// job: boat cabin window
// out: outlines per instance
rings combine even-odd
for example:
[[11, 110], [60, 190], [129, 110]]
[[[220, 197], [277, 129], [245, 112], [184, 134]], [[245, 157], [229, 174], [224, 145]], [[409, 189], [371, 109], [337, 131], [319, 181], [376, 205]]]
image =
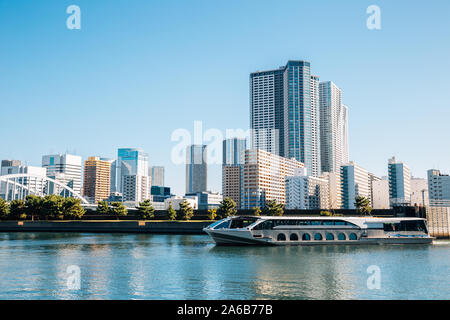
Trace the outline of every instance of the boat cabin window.
[[404, 221], [393, 223], [384, 223], [384, 231], [389, 232], [406, 231], [410, 231], [427, 232], [426, 226], [424, 221], [422, 220], [414, 220], [410, 221]]
[[217, 223], [216, 225], [211, 228], [213, 229], [225, 229], [229, 228], [230, 222], [230, 220], [225, 220], [225, 221]]
[[253, 230], [269, 230], [273, 228], [273, 221], [269, 220], [263, 221], [265, 222], [260, 223], [253, 228]]
[[298, 241], [298, 235], [296, 233], [292, 233], [290, 236], [290, 240], [293, 241]]
[[232, 219], [230, 227], [230, 229], [244, 228], [254, 223], [257, 219], [243, 219], [240, 218], [236, 219]]
[[278, 233], [277, 240], [278, 241], [286, 241], [286, 237], [285, 234], [281, 233], [279, 235]]
[[338, 236], [338, 240], [346, 240], [346, 237], [344, 233], [339, 233]]

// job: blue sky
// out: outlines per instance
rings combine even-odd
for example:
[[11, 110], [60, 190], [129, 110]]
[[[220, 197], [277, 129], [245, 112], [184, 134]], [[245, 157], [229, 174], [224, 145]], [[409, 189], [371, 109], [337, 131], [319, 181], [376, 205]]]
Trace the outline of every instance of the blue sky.
[[[74, 152], [84, 158], [95, 155], [114, 158], [118, 147], [137, 147], [149, 152], [150, 164], [166, 166], [166, 183], [178, 194], [184, 193], [185, 166], [172, 164], [170, 155], [175, 143], [170, 140], [174, 129], [183, 128], [193, 131], [194, 120], [202, 120], [204, 129], [249, 128], [249, 72], [282, 66], [290, 59], [311, 60], [312, 70], [322, 81], [333, 80], [343, 91], [343, 101], [349, 108], [350, 159], [377, 175], [386, 175], [388, 158], [394, 155], [411, 167], [413, 175], [425, 178], [427, 169], [434, 167], [450, 173], [450, 80], [450, 2], [446, 0], [421, 3], [410, 1], [372, 1], [210, 0], [113, 0], [0, 0], [0, 95], [1, 121], [0, 159], [19, 159], [38, 166], [44, 153]], [[74, 3], [81, 8], [81, 30], [68, 30], [66, 8]], [[374, 3], [381, 8], [381, 30], [368, 30], [366, 8]], [[221, 191], [220, 166], [212, 165], [209, 171], [209, 189]]]

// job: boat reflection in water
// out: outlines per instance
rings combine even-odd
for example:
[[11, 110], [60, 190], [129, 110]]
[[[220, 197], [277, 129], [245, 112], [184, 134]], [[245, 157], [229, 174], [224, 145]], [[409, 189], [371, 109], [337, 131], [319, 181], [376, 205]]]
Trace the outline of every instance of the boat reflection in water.
[[236, 216], [220, 220], [203, 229], [218, 245], [304, 245], [353, 244], [427, 244], [432, 243], [434, 238], [429, 235], [425, 219], [417, 218], [389, 218], [367, 217], [308, 217]]

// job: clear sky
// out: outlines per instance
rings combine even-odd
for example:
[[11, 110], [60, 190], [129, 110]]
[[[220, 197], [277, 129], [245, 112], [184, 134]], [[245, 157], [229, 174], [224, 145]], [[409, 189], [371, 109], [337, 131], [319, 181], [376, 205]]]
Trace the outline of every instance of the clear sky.
[[[387, 174], [387, 160], [393, 155], [408, 164], [414, 176], [425, 177], [427, 169], [434, 167], [450, 174], [450, 0], [436, 0], [425, 2], [398, 0], [394, 1], [364, 0], [344, 1], [254, 0], [0, 0], [0, 159], [21, 159], [31, 165], [40, 165], [42, 154], [73, 152], [85, 158], [92, 156], [116, 157], [117, 147], [137, 147], [149, 152], [150, 165], [165, 165], [167, 183], [178, 195], [185, 192], [185, 167], [171, 163], [171, 150], [177, 144], [170, 139], [173, 131], [181, 127], [193, 132], [194, 120], [202, 120], [204, 130], [214, 128], [221, 130], [238, 128], [249, 129], [249, 72], [277, 68], [290, 60], [310, 60], [313, 74], [320, 76], [321, 81], [332, 80], [343, 90], [343, 100], [349, 109], [350, 158], [363, 167], [380, 176]], [[73, 3], [81, 8], [81, 30], [68, 30], [66, 8]], [[368, 30], [366, 8], [373, 3], [381, 8], [381, 30]], [[221, 191], [221, 173], [218, 164], [209, 169], [209, 190]]]

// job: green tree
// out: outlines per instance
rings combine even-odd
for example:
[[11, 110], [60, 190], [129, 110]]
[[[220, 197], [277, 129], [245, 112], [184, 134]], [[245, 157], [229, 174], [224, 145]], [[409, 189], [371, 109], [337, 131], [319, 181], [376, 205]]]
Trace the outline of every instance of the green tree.
[[177, 214], [176, 210], [173, 207], [171, 202], [170, 201], [169, 206], [167, 211], [168, 217], [168, 219], [172, 221], [175, 220], [176, 220]]
[[361, 196], [357, 196], [355, 199], [355, 205], [357, 209], [357, 212], [366, 215], [370, 215], [372, 210], [372, 208], [370, 205], [370, 200], [366, 197]]
[[41, 210], [42, 210], [42, 215], [47, 217], [51, 219], [64, 219], [64, 203], [65, 199], [61, 196], [52, 194], [54, 195], [48, 195], [44, 197]]
[[220, 204], [220, 205], [217, 211], [217, 214], [221, 219], [236, 215], [237, 213], [236, 207], [236, 203], [230, 198], [229, 197], [225, 197]]
[[0, 198], [0, 218], [3, 219], [7, 219], [9, 216], [9, 212], [10, 212], [8, 203], [4, 200], [5, 199]]
[[275, 200], [271, 200], [267, 202], [266, 201], [266, 205], [263, 212], [264, 212], [264, 215], [273, 216], [282, 216], [284, 213], [284, 205], [280, 203], [276, 203], [278, 202]]
[[215, 220], [217, 216], [217, 209], [215, 208], [211, 209], [210, 210], [209, 208], [208, 213], [207, 215], [209, 220]]
[[260, 208], [261, 207], [253, 207], [252, 210], [253, 215], [256, 216], [260, 216], [262, 212]]
[[81, 205], [81, 201], [80, 199], [72, 198], [65, 198], [63, 204], [64, 218], [70, 220], [81, 219], [85, 213], [84, 209]]
[[43, 198], [35, 195], [28, 195], [25, 200], [25, 204], [26, 214], [31, 217], [33, 221], [35, 216], [36, 216], [43, 219], [46, 218], [42, 209], [43, 204], [44, 200]]
[[138, 213], [140, 219], [150, 219], [154, 217], [154, 212], [155, 210], [152, 204], [151, 200], [148, 199], [144, 201], [140, 203], [139, 202]]
[[112, 202], [111, 205], [110, 210], [111, 214], [112, 214], [118, 217], [121, 216], [126, 216], [128, 212], [127, 208], [120, 202]]
[[110, 214], [110, 209], [108, 203], [105, 201], [99, 201], [97, 205], [97, 213], [101, 215], [105, 215]]
[[193, 214], [193, 209], [190, 205], [188, 201], [185, 199], [179, 204], [180, 208], [178, 211], [178, 213], [177, 218], [180, 220], [189, 220], [192, 218]]
[[333, 214], [329, 211], [321, 211], [320, 214], [322, 216], [333, 216]]
[[26, 211], [26, 206], [25, 201], [21, 200], [12, 200], [10, 204], [10, 214], [11, 218], [19, 220], [25, 220], [27, 217]]

